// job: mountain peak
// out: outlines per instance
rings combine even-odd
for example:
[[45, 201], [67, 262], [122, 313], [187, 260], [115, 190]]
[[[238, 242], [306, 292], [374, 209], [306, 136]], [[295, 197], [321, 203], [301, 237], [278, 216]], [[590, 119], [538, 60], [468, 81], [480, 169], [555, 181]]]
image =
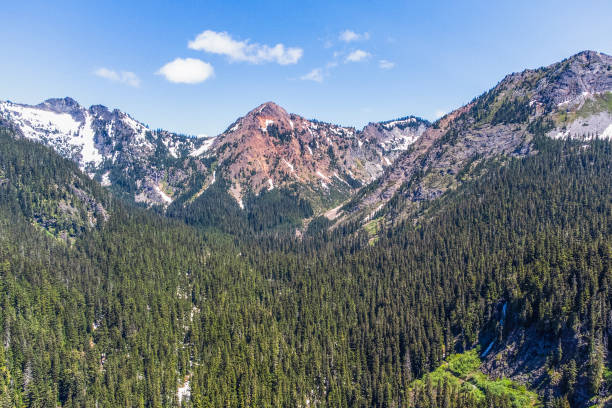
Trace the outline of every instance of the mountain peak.
[[288, 116], [288, 114], [285, 109], [284, 109], [275, 103], [270, 101], [262, 104], [250, 111], [247, 115], [247, 117], [267, 116], [272, 117], [283, 117]]
[[568, 58], [571, 60], [573, 59], [588, 60], [595, 59], [610, 58], [610, 56], [604, 53], [598, 52], [599, 51], [588, 50], [584, 50]]
[[280, 130], [285, 131], [289, 131], [293, 130], [293, 125], [291, 119], [292, 115], [288, 114], [286, 110], [273, 102], [266, 102], [249, 111], [246, 115], [240, 118], [229, 127], [224, 133], [235, 133], [250, 132], [258, 129], [265, 133], [269, 125], [274, 125]]
[[62, 98], [51, 98], [46, 100], [42, 103], [37, 106], [55, 111], [60, 112], [67, 112], [72, 111], [81, 107], [77, 101], [70, 97], [66, 97]]

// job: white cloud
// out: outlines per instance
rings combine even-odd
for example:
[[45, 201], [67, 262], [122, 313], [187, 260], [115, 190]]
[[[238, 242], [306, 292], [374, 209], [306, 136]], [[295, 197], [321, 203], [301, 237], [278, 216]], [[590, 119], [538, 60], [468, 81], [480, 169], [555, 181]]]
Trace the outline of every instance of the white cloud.
[[269, 62], [275, 62], [281, 65], [296, 64], [303, 54], [303, 50], [300, 48], [292, 47], [286, 48], [283, 44], [279, 43], [273, 46], [264, 45], [256, 43], [252, 43], [248, 40], [239, 41], [234, 39], [226, 32], [217, 32], [210, 30], [206, 30], [201, 33], [193, 40], [188, 43], [188, 47], [191, 49], [228, 56], [233, 61], [249, 62], [255, 64]]
[[348, 54], [346, 58], [346, 62], [358, 62], [366, 59], [371, 56], [371, 54], [365, 51], [358, 49]]
[[169, 81], [175, 83], [195, 84], [205, 81], [214, 75], [214, 68], [210, 64], [198, 59], [190, 58], [176, 58], [176, 59], [166, 64], [160, 68], [157, 74], [162, 75]]
[[391, 69], [395, 67], [395, 63], [387, 60], [380, 60], [379, 63], [379, 67], [382, 69]]
[[122, 71], [118, 72], [114, 70], [102, 67], [95, 70], [94, 73], [95, 75], [106, 79], [111, 81], [125, 84], [129, 86], [136, 87], [140, 86], [140, 80], [136, 74], [132, 72], [128, 71]]
[[319, 83], [323, 81], [323, 72], [321, 68], [316, 68], [314, 69], [308, 73], [300, 77], [301, 80], [308, 80], [312, 81], [319, 82]]
[[340, 33], [339, 38], [341, 41], [345, 42], [349, 42], [369, 39], [369, 33], [365, 32], [367, 33], [360, 34], [348, 29]]

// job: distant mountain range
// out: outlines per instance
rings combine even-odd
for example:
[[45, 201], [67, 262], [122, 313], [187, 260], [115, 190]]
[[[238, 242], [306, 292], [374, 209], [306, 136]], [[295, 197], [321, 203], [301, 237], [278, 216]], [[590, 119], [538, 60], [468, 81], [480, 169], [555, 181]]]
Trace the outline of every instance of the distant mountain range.
[[92, 177], [139, 202], [167, 205], [185, 192], [194, 173], [205, 175], [200, 193], [219, 177], [226, 177], [231, 187], [229, 191], [239, 205], [247, 190], [257, 194], [263, 189], [292, 187], [311, 192], [310, 199], [319, 204], [338, 201], [349, 197], [356, 189], [378, 177], [386, 167], [430, 126], [429, 122], [415, 117], [368, 125], [363, 131], [305, 119], [295, 114], [290, 114], [274, 103], [263, 104], [239, 119], [220, 135], [213, 138], [192, 137], [162, 130], [152, 130], [123, 112], [96, 105], [86, 109], [70, 98], [48, 100], [35, 106], [0, 101], [0, 124], [14, 130], [20, 136], [49, 145], [63, 156], [73, 160]]
[[316, 215], [324, 213], [337, 224], [351, 219], [366, 222], [388, 213], [387, 221], [397, 218], [388, 202], [400, 200], [415, 203], [437, 197], [463, 180], [475, 176], [474, 169], [487, 159], [528, 155], [533, 151], [531, 141], [537, 135], [579, 138], [612, 138], [612, 56], [587, 50], [551, 66], [509, 75], [492, 89], [432, 124], [415, 116], [371, 124], [360, 130], [307, 119], [287, 112], [272, 102], [262, 104], [234, 122], [220, 135], [210, 138], [192, 137], [163, 130], [153, 130], [125, 113], [98, 105], [84, 108], [71, 98], [51, 99], [34, 106], [0, 101], [0, 125], [11, 128], [20, 136], [49, 145], [64, 157], [72, 159], [93, 178], [136, 202], [167, 206], [179, 199], [185, 206], [197, 199], [214, 183], [222, 179], [227, 192], [243, 210], [245, 195], [259, 196], [261, 192], [279, 189], [309, 202]]

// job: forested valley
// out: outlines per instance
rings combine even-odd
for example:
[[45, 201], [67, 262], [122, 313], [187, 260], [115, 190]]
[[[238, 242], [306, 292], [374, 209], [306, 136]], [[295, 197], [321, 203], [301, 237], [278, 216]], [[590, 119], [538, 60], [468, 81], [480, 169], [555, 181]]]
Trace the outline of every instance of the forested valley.
[[[380, 407], [415, 406], [587, 406], [587, 400], [602, 402], [612, 382], [610, 367], [612, 228], [612, 144], [603, 141], [583, 142], [536, 139], [537, 154], [502, 165], [494, 161], [481, 164], [484, 176], [419, 207], [416, 216], [378, 232], [375, 240], [363, 229], [326, 230], [324, 221], [314, 220], [310, 232], [299, 238], [287, 232], [230, 234], [224, 226], [186, 225], [182, 217], [169, 218], [115, 198], [51, 149], [1, 133], [0, 145], [0, 405], [43, 407], [287, 406]], [[528, 392], [515, 383], [492, 381], [503, 376], [490, 360], [518, 335], [522, 349], [545, 357]], [[479, 364], [490, 369], [488, 378], [478, 371]]]

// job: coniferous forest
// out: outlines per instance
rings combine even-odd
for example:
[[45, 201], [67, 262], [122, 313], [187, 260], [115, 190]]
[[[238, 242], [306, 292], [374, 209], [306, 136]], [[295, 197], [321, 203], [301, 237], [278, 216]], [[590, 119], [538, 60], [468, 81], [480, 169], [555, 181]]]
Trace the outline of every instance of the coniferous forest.
[[[612, 327], [612, 177], [612, 143], [603, 141], [581, 142], [538, 137], [534, 142], [535, 154], [502, 164], [493, 160], [479, 163], [482, 176], [421, 205], [411, 218], [381, 227], [375, 239], [363, 228], [328, 229], [325, 221], [316, 218], [301, 238], [281, 228], [263, 233], [264, 227], [284, 224], [269, 208], [292, 207], [305, 216], [312, 211], [294, 199], [272, 196], [249, 218], [232, 219], [230, 207], [213, 222], [178, 209], [168, 217], [121, 200], [79, 171], [78, 166], [41, 145], [14, 138], [7, 130], [0, 134], [0, 407], [173, 407], [327, 406], [332, 407], [449, 407], [584, 406], [588, 400], [602, 402], [612, 386], [609, 356]], [[513, 373], [501, 360], [512, 360], [517, 366], [534, 364], [528, 386], [504, 378]], [[212, 207], [226, 199], [221, 192], [201, 204]], [[189, 388], [189, 399], [179, 390]]]

